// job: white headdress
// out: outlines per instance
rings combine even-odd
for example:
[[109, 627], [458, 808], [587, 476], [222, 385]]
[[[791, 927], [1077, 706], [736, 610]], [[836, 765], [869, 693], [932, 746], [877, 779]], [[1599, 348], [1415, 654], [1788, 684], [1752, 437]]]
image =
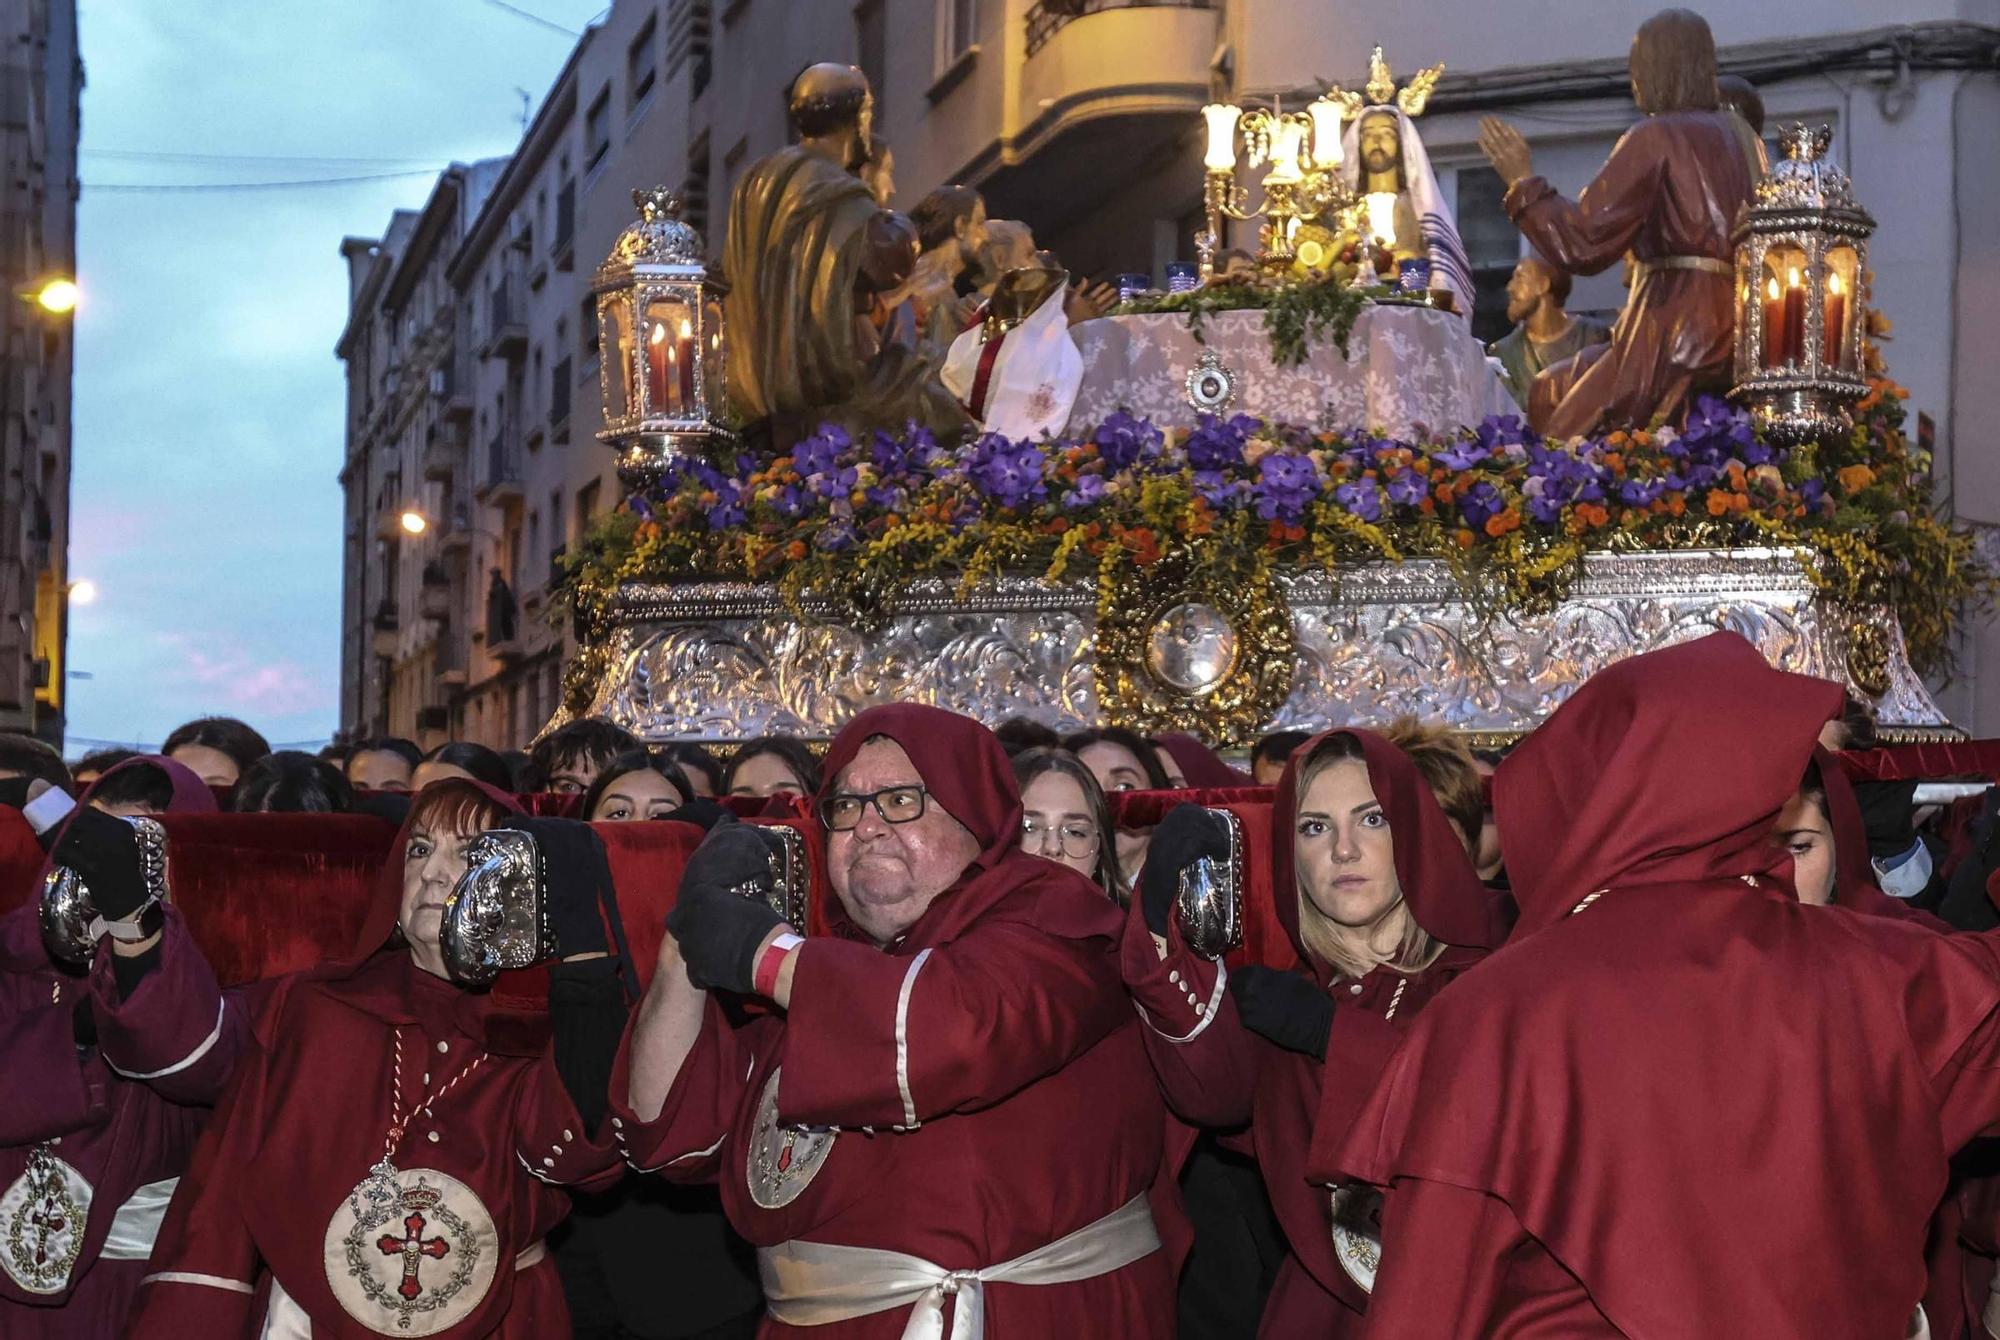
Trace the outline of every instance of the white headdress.
[[1409, 195], [1432, 266], [1432, 287], [1453, 290], [1459, 312], [1470, 315], [1475, 294], [1470, 265], [1454, 221], [1441, 194], [1423, 142], [1410, 115], [1398, 105], [1376, 105], [1369, 107], [1345, 126], [1343, 173], [1350, 187], [1358, 193], [1364, 176], [1358, 147], [1361, 120], [1372, 115], [1393, 116], [1398, 124], [1402, 178]]

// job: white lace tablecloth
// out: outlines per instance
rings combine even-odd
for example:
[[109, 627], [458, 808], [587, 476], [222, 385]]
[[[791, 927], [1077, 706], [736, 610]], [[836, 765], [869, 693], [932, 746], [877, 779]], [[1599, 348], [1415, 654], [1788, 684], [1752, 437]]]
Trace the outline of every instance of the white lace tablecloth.
[[1205, 346], [1194, 341], [1185, 315], [1173, 313], [1106, 317], [1072, 328], [1086, 370], [1068, 426], [1071, 432], [1084, 431], [1122, 407], [1165, 426], [1193, 427], [1197, 417], [1184, 383], [1204, 352], [1215, 352], [1237, 381], [1237, 397], [1230, 410], [1282, 422], [1340, 429], [1364, 428], [1404, 437], [1419, 423], [1440, 432], [1478, 423], [1487, 415], [1521, 412], [1461, 317], [1428, 308], [1372, 305], [1359, 313], [1351, 333], [1347, 358], [1331, 342], [1313, 345], [1304, 363], [1285, 369], [1274, 364], [1261, 310], [1245, 310], [1212, 315], [1204, 321]]

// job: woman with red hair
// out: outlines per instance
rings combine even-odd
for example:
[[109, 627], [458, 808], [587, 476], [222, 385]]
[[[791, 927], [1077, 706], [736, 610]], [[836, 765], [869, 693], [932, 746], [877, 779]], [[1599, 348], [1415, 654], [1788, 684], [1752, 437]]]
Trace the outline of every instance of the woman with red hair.
[[468, 846], [488, 828], [524, 829], [536, 844], [563, 963], [551, 972], [595, 976], [599, 1009], [623, 1010], [609, 949], [610, 886], [603, 850], [585, 825], [523, 818], [498, 791], [452, 779], [429, 786], [415, 800], [350, 959], [279, 983], [167, 1215], [133, 1325], [135, 1336], [361, 1336], [538, 1337], [568, 1333], [568, 1313], [542, 1238], [569, 1213], [568, 1186], [603, 1187], [619, 1176], [616, 1152], [590, 1138], [610, 1057], [582, 1055], [603, 1021], [578, 1021], [579, 1006], [553, 1014], [502, 978], [491, 991], [468, 989], [448, 978], [439, 939], [445, 899], [468, 868]]

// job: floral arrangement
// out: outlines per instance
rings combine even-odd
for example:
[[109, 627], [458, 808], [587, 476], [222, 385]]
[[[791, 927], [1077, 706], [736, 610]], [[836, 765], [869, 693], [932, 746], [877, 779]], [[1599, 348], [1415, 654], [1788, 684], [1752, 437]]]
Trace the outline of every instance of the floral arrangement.
[[1306, 282], [1218, 284], [1186, 292], [1135, 296], [1115, 308], [1112, 315], [1185, 313], [1191, 335], [1198, 345], [1204, 343], [1204, 320], [1211, 313], [1248, 309], [1263, 309], [1265, 329], [1275, 363], [1287, 368], [1304, 362], [1313, 343], [1331, 343], [1346, 357], [1351, 330], [1360, 312], [1370, 304], [1405, 300], [1390, 285], [1356, 290], [1342, 280], [1315, 276]]
[[1364, 560], [1444, 559], [1482, 609], [1539, 609], [1562, 598], [1587, 552], [1757, 545], [1799, 548], [1828, 594], [1860, 605], [1885, 604], [1898, 611], [1912, 662], [1921, 672], [1947, 668], [1953, 622], [1963, 600], [1992, 590], [1969, 537], [1931, 514], [1925, 456], [1903, 433], [1902, 389], [1880, 380], [1860, 407], [1851, 437], [1827, 446], [1785, 449], [1760, 437], [1747, 414], [1719, 399], [1702, 399], [1683, 426], [1614, 432], [1564, 443], [1545, 441], [1510, 416], [1449, 433], [1392, 438], [1365, 431], [1329, 432], [1236, 416], [1173, 432], [1122, 411], [1085, 434], [1024, 442], [988, 434], [951, 450], [920, 430], [860, 437], [827, 425], [783, 456], [688, 462], [604, 521], [569, 564], [564, 593], [588, 642], [621, 582], [706, 579], [776, 582], [789, 599], [844, 593], [863, 615], [913, 577], [949, 575], [969, 585], [1004, 571], [1096, 580], [1107, 601], [1119, 575], [1172, 559], [1224, 580], [1263, 581], [1272, 567], [1326, 567]]

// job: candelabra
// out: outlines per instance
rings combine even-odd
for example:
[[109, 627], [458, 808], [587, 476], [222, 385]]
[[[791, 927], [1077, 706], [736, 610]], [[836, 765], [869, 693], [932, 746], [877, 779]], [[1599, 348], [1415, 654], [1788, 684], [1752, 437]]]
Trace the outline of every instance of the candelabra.
[[[1302, 221], [1354, 208], [1353, 194], [1341, 175], [1343, 103], [1324, 95], [1302, 112], [1285, 113], [1281, 104], [1248, 110], [1229, 104], [1211, 104], [1202, 110], [1208, 127], [1205, 204], [1207, 227], [1196, 239], [1203, 283], [1211, 280], [1225, 220], [1246, 221], [1261, 218], [1259, 267], [1272, 276], [1288, 271], [1296, 259], [1293, 236]], [[1270, 163], [1262, 182], [1263, 200], [1258, 209], [1249, 208], [1249, 190], [1237, 180], [1240, 138], [1251, 170]]]

